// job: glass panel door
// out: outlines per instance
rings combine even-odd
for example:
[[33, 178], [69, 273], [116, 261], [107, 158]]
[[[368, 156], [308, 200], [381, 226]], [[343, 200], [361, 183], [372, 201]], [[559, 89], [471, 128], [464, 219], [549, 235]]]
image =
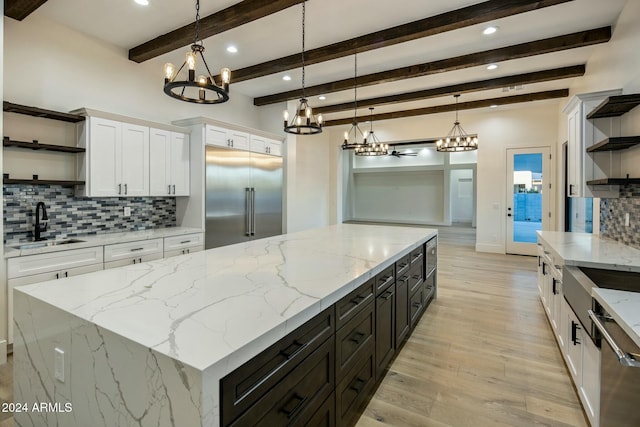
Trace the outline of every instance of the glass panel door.
[[548, 229], [549, 215], [549, 147], [528, 149], [507, 149], [507, 236], [506, 249], [507, 253], [526, 255], [536, 255], [537, 231]]

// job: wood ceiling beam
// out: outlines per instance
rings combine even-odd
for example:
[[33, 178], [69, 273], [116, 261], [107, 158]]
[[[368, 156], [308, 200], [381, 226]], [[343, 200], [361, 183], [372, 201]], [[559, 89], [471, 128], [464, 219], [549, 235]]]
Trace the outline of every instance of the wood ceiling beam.
[[[314, 64], [352, 55], [356, 52], [363, 52], [413, 40], [486, 22], [567, 2], [573, 0], [543, 0], [539, 1], [523, 0], [491, 0], [466, 7], [368, 34], [306, 51], [305, 60], [306, 65]], [[233, 82], [240, 82], [292, 69], [301, 67], [301, 53], [295, 54], [232, 71]]]
[[[527, 57], [608, 42], [611, 37], [611, 26], [595, 29], [499, 48], [421, 64], [365, 75], [357, 76], [357, 86], [361, 87], [390, 82], [468, 68], [496, 62]], [[312, 96], [331, 93], [343, 90], [352, 89], [354, 85], [354, 77], [304, 88], [306, 96]], [[254, 105], [261, 106], [299, 98], [302, 96], [302, 89], [297, 89], [290, 91], [254, 98]]]
[[[288, 8], [307, 0], [244, 0], [227, 8], [200, 19], [199, 33], [202, 40], [207, 38]], [[183, 47], [193, 43], [195, 31], [195, 22], [194, 22], [139, 45], [129, 50], [129, 60], [139, 63]]]
[[[585, 64], [508, 76], [485, 80], [476, 81], [429, 89], [360, 100], [358, 100], [358, 107], [361, 108], [389, 104], [415, 101], [450, 95], [480, 91], [506, 87], [510, 86], [536, 83], [581, 76], [585, 73]], [[353, 109], [355, 103], [349, 102], [314, 108], [314, 113], [319, 114], [333, 113]]]
[[21, 21], [37, 9], [48, 0], [4, 0], [4, 15], [11, 18]]
[[[569, 88], [531, 93], [512, 96], [491, 98], [480, 100], [457, 103], [457, 109], [462, 110], [484, 108], [494, 105], [506, 105], [543, 100], [562, 98], [569, 96]], [[447, 104], [443, 105], [414, 109], [397, 111], [357, 117], [357, 122], [363, 122], [371, 118], [375, 121], [394, 119], [447, 112], [456, 111], [456, 104]], [[353, 124], [353, 118], [345, 118], [341, 119], [329, 120], [325, 122], [325, 127], [335, 126], [349, 124]]]

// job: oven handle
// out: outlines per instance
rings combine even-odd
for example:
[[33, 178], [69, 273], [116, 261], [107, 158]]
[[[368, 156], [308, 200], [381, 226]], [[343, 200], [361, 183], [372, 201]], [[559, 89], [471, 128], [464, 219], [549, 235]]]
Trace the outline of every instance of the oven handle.
[[621, 365], [629, 367], [633, 367], [637, 368], [640, 367], [640, 362], [635, 359], [633, 355], [625, 352], [620, 348], [605, 328], [600, 319], [592, 310], [588, 310], [588, 314], [592, 321], [603, 337], [611, 347]]

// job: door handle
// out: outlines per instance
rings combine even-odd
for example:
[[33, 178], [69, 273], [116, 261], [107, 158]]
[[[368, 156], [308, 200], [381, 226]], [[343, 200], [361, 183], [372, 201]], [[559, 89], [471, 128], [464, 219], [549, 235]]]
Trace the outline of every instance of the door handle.
[[128, 193], [128, 186], [125, 182], [124, 187], [125, 191], [124, 194], [127, 195]]
[[557, 280], [554, 278], [552, 278], [552, 289], [553, 295], [557, 295], [558, 294], [557, 289]]
[[255, 197], [256, 191], [255, 193], [255, 188], [252, 187], [251, 190], [251, 235], [254, 236], [256, 231], [255, 216]]
[[574, 346], [582, 343], [580, 341], [577, 337], [577, 330], [582, 328], [575, 322], [571, 320], [571, 340]]
[[122, 191], [122, 184], [118, 184], [118, 194], [120, 195]]
[[251, 233], [251, 203], [250, 188], [246, 186], [245, 191], [245, 235], [250, 237]]
[[175, 196], [175, 184], [171, 187], [173, 187], [173, 193]]
[[620, 364], [627, 367], [633, 367], [637, 368], [640, 367], [640, 361], [637, 360], [634, 354], [627, 353], [620, 348], [613, 338], [605, 328], [600, 319], [592, 310], [588, 310], [588, 314], [596, 328], [611, 347], [617, 358]]
[[171, 185], [168, 185], [168, 193], [170, 196], [171, 192]]

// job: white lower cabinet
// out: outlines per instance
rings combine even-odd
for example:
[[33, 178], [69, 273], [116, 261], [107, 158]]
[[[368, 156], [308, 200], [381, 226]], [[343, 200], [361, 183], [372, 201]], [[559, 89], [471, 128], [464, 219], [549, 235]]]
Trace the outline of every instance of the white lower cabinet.
[[562, 301], [565, 306], [566, 330], [567, 340], [565, 356], [570, 373], [575, 384], [578, 389], [581, 382], [582, 370], [583, 335], [581, 325], [579, 321], [571, 308], [565, 300]]
[[204, 250], [204, 237], [203, 233], [188, 234], [190, 235], [173, 236], [164, 238], [164, 257], [166, 258], [174, 256], [196, 252]]
[[583, 346], [582, 373], [582, 380], [580, 388], [579, 388], [584, 407], [592, 427], [599, 427], [599, 421], [600, 385], [600, 372], [601, 354], [600, 350], [591, 340], [588, 336], [585, 336], [585, 341]]
[[7, 259], [8, 311], [8, 343], [13, 343], [13, 291], [15, 287], [77, 275], [102, 270], [103, 266], [103, 255], [102, 246], [87, 248], [32, 255]]
[[153, 239], [107, 245], [104, 246], [104, 265], [105, 269], [140, 263], [163, 258], [163, 238]]

